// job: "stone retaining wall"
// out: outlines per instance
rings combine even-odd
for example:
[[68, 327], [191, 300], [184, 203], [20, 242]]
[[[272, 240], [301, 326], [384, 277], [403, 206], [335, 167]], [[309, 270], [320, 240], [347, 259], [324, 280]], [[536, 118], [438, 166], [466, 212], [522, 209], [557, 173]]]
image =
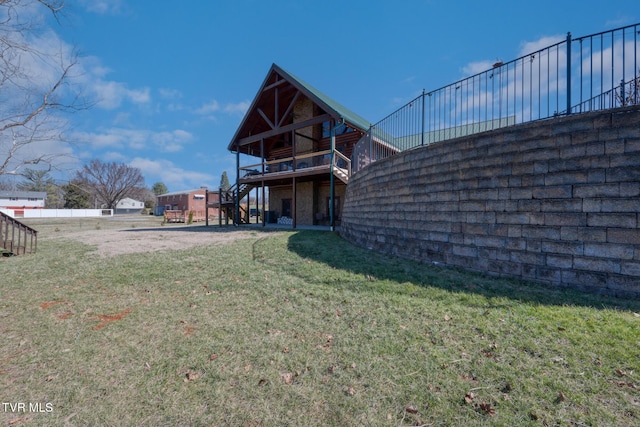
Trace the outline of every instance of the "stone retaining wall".
[[640, 108], [635, 106], [535, 122], [439, 143], [405, 152], [370, 165], [353, 176], [348, 186], [342, 216], [341, 234], [346, 239], [362, 246], [388, 254], [499, 275], [510, 276], [612, 295], [638, 297], [640, 293]]

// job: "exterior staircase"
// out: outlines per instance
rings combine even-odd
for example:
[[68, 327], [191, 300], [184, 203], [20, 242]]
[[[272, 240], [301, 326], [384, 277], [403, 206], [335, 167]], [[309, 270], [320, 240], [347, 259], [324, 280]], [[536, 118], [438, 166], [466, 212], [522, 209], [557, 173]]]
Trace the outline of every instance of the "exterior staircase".
[[0, 211], [0, 253], [4, 256], [19, 255], [29, 253], [35, 253], [37, 248], [37, 231], [4, 213]]
[[351, 160], [339, 151], [335, 149], [334, 153], [335, 155], [334, 157], [332, 171], [333, 175], [342, 181], [343, 183], [348, 184], [349, 178], [351, 174]]
[[[236, 212], [236, 189], [238, 188], [235, 184], [225, 191], [220, 188], [220, 212], [223, 213], [228, 224], [229, 219], [233, 220]], [[241, 200], [249, 194], [251, 190], [255, 188], [256, 184], [240, 184], [238, 196], [238, 200]], [[240, 206], [240, 212], [239, 223], [248, 223], [248, 213], [245, 207]]]
[[333, 172], [334, 176], [341, 180], [343, 183], [348, 184], [349, 180], [349, 174], [348, 170], [337, 166], [333, 166]]

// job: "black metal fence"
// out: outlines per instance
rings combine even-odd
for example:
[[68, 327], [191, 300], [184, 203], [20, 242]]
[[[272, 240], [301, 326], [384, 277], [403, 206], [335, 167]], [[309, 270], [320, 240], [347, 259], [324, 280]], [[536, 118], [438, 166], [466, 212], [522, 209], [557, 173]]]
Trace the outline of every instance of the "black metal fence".
[[509, 62], [496, 62], [490, 69], [429, 92], [423, 93], [373, 126], [355, 147], [352, 159], [354, 173], [366, 165], [399, 152], [440, 141], [527, 122], [563, 115], [599, 110], [640, 103], [640, 71], [638, 59], [640, 23], [574, 39], [569, 32], [564, 40]]

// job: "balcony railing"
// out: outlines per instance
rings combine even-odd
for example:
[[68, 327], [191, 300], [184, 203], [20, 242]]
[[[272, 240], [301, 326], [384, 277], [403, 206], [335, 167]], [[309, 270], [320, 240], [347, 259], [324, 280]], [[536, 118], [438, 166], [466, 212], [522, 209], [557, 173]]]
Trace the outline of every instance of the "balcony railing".
[[567, 34], [566, 39], [506, 63], [499, 61], [485, 71], [432, 91], [426, 91], [373, 126], [354, 148], [354, 173], [371, 163], [406, 150], [436, 142], [532, 121], [565, 115], [612, 108], [640, 103], [640, 66], [638, 60], [640, 23], [613, 30], [577, 38]]
[[[274, 178], [286, 175], [291, 175], [295, 172], [307, 172], [312, 173], [330, 170], [331, 158], [331, 150], [325, 150], [316, 152], [300, 154], [294, 156], [271, 160], [240, 167], [241, 176], [246, 179], [270, 178]], [[351, 160], [335, 149], [334, 164], [350, 172], [351, 166]]]

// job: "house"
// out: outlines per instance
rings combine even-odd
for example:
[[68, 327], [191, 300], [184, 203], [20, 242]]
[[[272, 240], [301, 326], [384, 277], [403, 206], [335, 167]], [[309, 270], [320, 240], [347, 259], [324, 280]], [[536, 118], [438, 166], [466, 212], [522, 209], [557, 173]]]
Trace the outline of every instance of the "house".
[[45, 203], [47, 196], [47, 192], [19, 191], [0, 191], [0, 208], [14, 210], [17, 215], [23, 214], [25, 209], [42, 209], [45, 207]]
[[[211, 192], [207, 190], [207, 186], [196, 189], [186, 190], [171, 192], [157, 196], [155, 212], [155, 215], [168, 215], [177, 222], [187, 222], [190, 214], [193, 221], [204, 221], [208, 217], [218, 216], [219, 212], [218, 208], [213, 206], [218, 206], [218, 192]], [[209, 205], [207, 210], [207, 200]]]
[[144, 208], [144, 202], [139, 201], [129, 198], [124, 198], [117, 203], [113, 214], [135, 214], [140, 213]]
[[[239, 177], [230, 194], [225, 194], [222, 207], [231, 213], [235, 223], [241, 222], [244, 213], [249, 212], [247, 195], [255, 188], [257, 200], [262, 200], [263, 222], [276, 222], [292, 225], [293, 229], [300, 225], [335, 225], [339, 224], [346, 188], [351, 172], [351, 157], [354, 147], [370, 127], [369, 122], [330, 98], [302, 80], [273, 63], [227, 149], [236, 154], [236, 164]], [[268, 191], [269, 209], [265, 211], [265, 196]], [[240, 164], [241, 155], [246, 164]]]

